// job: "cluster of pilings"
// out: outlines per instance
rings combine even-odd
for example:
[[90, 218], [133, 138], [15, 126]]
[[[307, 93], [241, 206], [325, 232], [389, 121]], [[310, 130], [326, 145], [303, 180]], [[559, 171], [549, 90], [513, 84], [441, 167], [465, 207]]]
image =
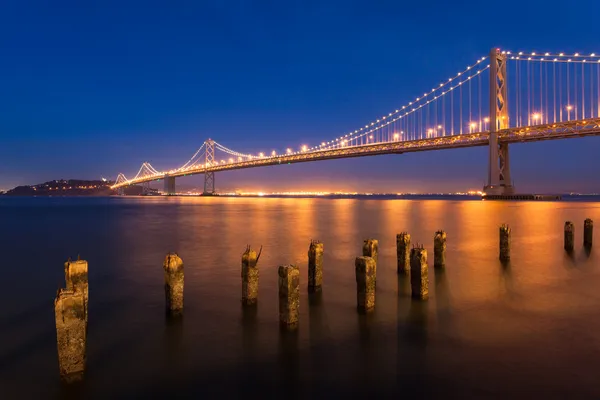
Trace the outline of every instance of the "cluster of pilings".
[[[66, 287], [58, 291], [55, 303], [55, 312], [60, 376], [68, 383], [81, 379], [84, 373], [86, 356], [86, 340], [88, 316], [88, 262], [80, 259], [76, 261], [67, 261], [64, 266]], [[416, 300], [427, 300], [429, 296], [428, 265], [428, 252], [421, 243], [411, 247], [411, 235], [405, 231], [396, 235], [397, 259], [397, 274], [410, 276], [411, 297]], [[355, 266], [357, 309], [361, 314], [374, 310], [379, 242], [375, 239], [366, 239], [362, 247], [362, 256], [356, 257]], [[280, 326], [287, 330], [295, 330], [298, 326], [300, 291], [300, 269], [294, 265], [278, 266], [279, 310]], [[176, 253], [167, 253], [163, 264], [166, 313], [175, 318], [182, 315], [184, 303], [184, 262]], [[258, 261], [262, 252], [262, 246], [258, 253], [248, 245], [242, 255], [241, 266], [242, 293], [241, 300], [245, 307], [256, 306], [258, 299], [259, 277]], [[322, 290], [324, 245], [319, 241], [311, 240], [308, 252], [308, 291], [314, 293]], [[434, 269], [443, 269], [446, 265], [446, 245], [447, 235], [445, 231], [441, 230], [434, 233]], [[499, 257], [502, 262], [510, 261], [511, 228], [503, 223], [499, 229]], [[564, 229], [564, 246], [566, 251], [572, 252], [574, 248], [574, 224], [567, 220]], [[583, 242], [585, 248], [589, 250], [592, 245], [593, 223], [592, 219], [586, 219], [584, 223]]]
[[[566, 221], [564, 227], [564, 249], [569, 253], [573, 252], [575, 239], [574, 240], [575, 231], [574, 224], [570, 221]], [[588, 218], [584, 220], [583, 239], [583, 245], [587, 250], [591, 249], [593, 240], [593, 221]]]
[[[502, 262], [506, 262], [510, 261], [511, 237], [511, 228], [506, 224], [502, 224], [499, 229], [499, 258]], [[564, 225], [564, 248], [566, 252], [570, 254], [574, 251], [575, 241], [575, 229], [572, 221], [566, 221]], [[591, 251], [593, 240], [593, 220], [589, 218], [584, 220], [583, 235], [583, 246], [586, 251]]]

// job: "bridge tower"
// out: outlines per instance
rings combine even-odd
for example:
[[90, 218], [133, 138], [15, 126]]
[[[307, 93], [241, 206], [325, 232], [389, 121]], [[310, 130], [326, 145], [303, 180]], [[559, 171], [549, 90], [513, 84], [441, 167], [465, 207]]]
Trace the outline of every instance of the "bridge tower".
[[509, 195], [515, 193], [511, 181], [508, 143], [499, 143], [498, 138], [498, 132], [509, 127], [506, 56], [496, 48], [491, 50], [490, 57], [490, 118], [489, 155], [489, 163], [487, 184], [484, 188], [484, 195]]
[[[210, 195], [214, 194], [215, 190], [215, 181], [214, 172], [206, 172], [205, 170], [204, 177], [205, 179], [204, 184], [204, 188], [203, 195]], [[212, 139], [208, 139], [205, 143], [206, 143], [205, 157], [205, 169], [215, 164], [214, 153], [214, 147], [215, 143]]]

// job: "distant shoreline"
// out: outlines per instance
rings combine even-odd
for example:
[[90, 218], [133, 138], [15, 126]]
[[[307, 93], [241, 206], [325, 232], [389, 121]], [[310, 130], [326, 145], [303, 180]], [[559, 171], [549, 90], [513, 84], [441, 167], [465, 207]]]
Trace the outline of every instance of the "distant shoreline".
[[[185, 194], [171, 196], [155, 195], [132, 195], [122, 196], [111, 194], [66, 194], [48, 195], [44, 194], [30, 195], [8, 195], [0, 195], [0, 199], [48, 198], [109, 198], [120, 199], [143, 198], [194, 198], [211, 197], [234, 198], [265, 198], [306, 199], [328, 199], [332, 200], [339, 199], [378, 200], [460, 200], [483, 201], [482, 196], [477, 194], [473, 195], [467, 194], [332, 194], [314, 195], [308, 194], [304, 195], [300, 194], [296, 195], [276, 194], [243, 194], [238, 195], [232, 194], [219, 194], [212, 196], [208, 196]], [[600, 201], [600, 195], [594, 194], [562, 194], [560, 200], [543, 200], [546, 201]]]

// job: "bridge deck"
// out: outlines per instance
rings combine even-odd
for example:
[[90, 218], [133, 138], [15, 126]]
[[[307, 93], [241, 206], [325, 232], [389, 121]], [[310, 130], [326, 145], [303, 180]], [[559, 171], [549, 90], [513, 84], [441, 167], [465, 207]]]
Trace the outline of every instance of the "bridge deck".
[[[489, 139], [489, 132], [478, 132], [469, 134], [445, 136], [409, 141], [395, 141], [356, 146], [341, 147], [310, 152], [253, 159], [249, 161], [217, 164], [206, 168], [197, 166], [141, 177], [114, 185], [113, 189], [141, 183], [163, 179], [167, 176], [176, 177], [222, 171], [285, 164], [335, 159], [378, 155], [385, 154], [399, 154], [411, 152], [482, 146], [488, 145]], [[592, 118], [590, 119], [506, 129], [498, 132], [499, 142], [510, 143], [518, 143], [600, 135], [600, 118]]]

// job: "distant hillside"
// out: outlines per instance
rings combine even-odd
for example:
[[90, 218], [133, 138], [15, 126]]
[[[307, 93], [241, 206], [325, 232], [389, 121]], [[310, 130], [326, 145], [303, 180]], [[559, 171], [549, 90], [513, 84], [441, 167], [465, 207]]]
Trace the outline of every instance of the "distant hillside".
[[95, 180], [55, 180], [32, 186], [19, 186], [6, 192], [4, 195], [9, 196], [63, 196], [67, 195], [78, 196], [105, 196], [117, 193], [110, 189], [111, 181]]

